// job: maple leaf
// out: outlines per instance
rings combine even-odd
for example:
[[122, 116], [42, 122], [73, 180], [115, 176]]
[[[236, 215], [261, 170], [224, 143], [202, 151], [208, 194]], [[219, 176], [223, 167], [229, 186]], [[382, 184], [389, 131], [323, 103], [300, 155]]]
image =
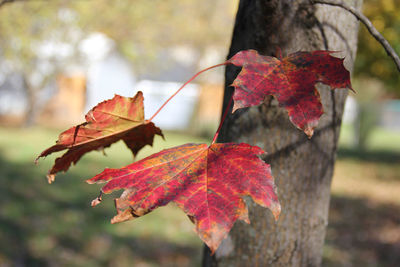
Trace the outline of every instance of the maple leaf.
[[47, 177], [50, 184], [53, 181], [57, 172], [63, 171], [67, 171], [72, 163], [76, 164], [79, 159], [86, 153], [95, 150], [103, 149], [115, 142], [122, 139], [135, 156], [146, 144], [152, 145], [155, 134], [163, 136], [161, 130], [152, 123], [144, 120], [143, 94], [140, 91], [132, 98], [116, 95], [111, 99], [100, 103], [87, 113], [85, 117], [86, 122], [69, 129], [60, 134], [56, 144], [45, 150], [36, 158], [36, 163], [40, 157], [44, 157], [52, 153], [67, 149], [68, 151], [60, 157], [55, 160], [55, 163], [49, 171]]
[[352, 90], [350, 80], [350, 75], [343, 65], [343, 59], [337, 58], [330, 55], [333, 51], [297, 52], [280, 59], [273, 57], [260, 55], [254, 50], [238, 51], [228, 62], [237, 66], [243, 67], [240, 73], [234, 81], [232, 85], [235, 89], [233, 97], [234, 103], [233, 112], [237, 109], [261, 104], [267, 95], [273, 95], [278, 101], [281, 106], [285, 107], [293, 124], [307, 134], [309, 138], [313, 135], [313, 131], [323, 113], [323, 108], [321, 103], [319, 94], [314, 85], [319, 82], [329, 85], [332, 89], [339, 88], [347, 88]]
[[[238, 218], [249, 223], [247, 207], [242, 196], [251, 196], [255, 202], [264, 207], [269, 207], [277, 220], [280, 212], [280, 207], [275, 190], [274, 182], [269, 165], [263, 161], [257, 156], [265, 153], [261, 148], [247, 144], [223, 143], [217, 143], [209, 146], [205, 144], [188, 144], [164, 150], [120, 169], [107, 169], [86, 182], [91, 183], [108, 182], [102, 189], [105, 194], [116, 190], [125, 189], [120, 198], [115, 199], [117, 214], [111, 221], [113, 223], [120, 222], [139, 217], [158, 207], [163, 206], [173, 201], [185, 212], [196, 226], [196, 231], [202, 240], [214, 251], [226, 236]], [[101, 200], [101, 196], [92, 202], [92, 206], [98, 205]]]

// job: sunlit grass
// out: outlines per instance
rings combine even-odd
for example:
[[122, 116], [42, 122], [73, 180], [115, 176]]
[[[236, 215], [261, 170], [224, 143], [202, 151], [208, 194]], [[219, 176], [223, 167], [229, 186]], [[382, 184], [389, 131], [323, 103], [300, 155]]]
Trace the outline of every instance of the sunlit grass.
[[352, 129], [351, 125], [343, 125], [340, 138], [339, 155], [336, 163], [332, 189], [333, 194], [351, 197], [363, 197], [382, 202], [396, 204], [400, 205], [400, 132], [389, 131], [378, 127], [373, 129], [371, 134], [365, 151], [357, 151], [352, 144]]
[[333, 178], [331, 203], [324, 256], [323, 266], [333, 267], [340, 266], [396, 266], [400, 260], [398, 246], [400, 241], [400, 134], [379, 128], [373, 129], [365, 151], [357, 151], [352, 144], [352, 129], [350, 125], [344, 125], [341, 133], [339, 151]]
[[[400, 152], [400, 131], [392, 131], [385, 129], [381, 127], [376, 127], [371, 130], [371, 133], [368, 139], [367, 148], [369, 150], [381, 150], [396, 151]], [[344, 124], [341, 128], [339, 143], [340, 146], [350, 148], [354, 146], [353, 142], [354, 138], [354, 132], [353, 125], [349, 124]]]

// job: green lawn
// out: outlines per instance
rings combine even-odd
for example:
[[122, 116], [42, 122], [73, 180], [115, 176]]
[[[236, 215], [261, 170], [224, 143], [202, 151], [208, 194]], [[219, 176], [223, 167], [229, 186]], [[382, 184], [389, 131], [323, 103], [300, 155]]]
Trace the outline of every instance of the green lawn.
[[[59, 131], [41, 128], [21, 129], [0, 127], [0, 266], [159, 266], [198, 266], [201, 260], [202, 243], [193, 231], [193, 225], [179, 209], [172, 205], [162, 208], [134, 221], [112, 225], [108, 222], [115, 213], [112, 200], [119, 194], [105, 196], [101, 205], [91, 208], [90, 203], [98, 194], [101, 185], [88, 185], [84, 181], [100, 172], [106, 167], [116, 168], [124, 166], [132, 162], [132, 156], [122, 143], [118, 143], [105, 150], [107, 157], [100, 152], [92, 152], [82, 158], [80, 162], [66, 173], [57, 175], [54, 184], [48, 185], [45, 175], [57, 155], [40, 160], [38, 167], [33, 164], [34, 158], [44, 149], [53, 144], [57, 138]], [[345, 126], [333, 181], [330, 220], [324, 252], [324, 266], [396, 266], [400, 253], [400, 148], [399, 135], [381, 130], [376, 131], [368, 150], [361, 153], [352, 149], [345, 140], [351, 136]], [[189, 142], [210, 142], [189, 135], [167, 132], [165, 141], [157, 137], [154, 148], [147, 147], [138, 154], [139, 159], [161, 149]]]
[[[395, 151], [400, 152], [400, 132], [386, 130], [380, 127], [375, 127], [371, 132], [370, 136], [368, 140], [367, 149], [371, 151]], [[353, 133], [352, 125], [346, 124], [348, 125], [342, 125], [342, 129], [340, 135], [340, 147], [351, 148], [352, 145]]]
[[[134, 221], [112, 225], [108, 222], [115, 213], [112, 199], [118, 195], [105, 196], [101, 205], [91, 208], [89, 203], [98, 195], [101, 185], [89, 185], [83, 181], [100, 172], [106, 167], [116, 168], [124, 166], [132, 162], [132, 156], [122, 143], [118, 143], [106, 150], [106, 157], [100, 152], [92, 152], [83, 158], [65, 174], [57, 175], [54, 183], [50, 185], [46, 182], [45, 175], [56, 156], [40, 159], [38, 167], [32, 162], [40, 152], [54, 143], [58, 135], [58, 131], [38, 128], [26, 129], [14, 129], [0, 128], [0, 266], [13, 266], [19, 262], [28, 266], [44, 266], [48, 265], [67, 266], [132, 266], [133, 262], [137, 266], [192, 266], [201, 260], [201, 242], [197, 237], [189, 220], [176, 206], [169, 205]], [[166, 141], [156, 137], [154, 148], [148, 147], [139, 152], [138, 159], [161, 149], [189, 142], [204, 142], [204, 140], [185, 135], [166, 132], [165, 137]]]

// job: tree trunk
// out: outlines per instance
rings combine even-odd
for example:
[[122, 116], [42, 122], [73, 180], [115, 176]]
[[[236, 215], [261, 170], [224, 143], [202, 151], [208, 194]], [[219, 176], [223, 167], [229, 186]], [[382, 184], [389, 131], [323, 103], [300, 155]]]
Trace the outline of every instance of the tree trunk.
[[37, 95], [36, 91], [32, 85], [28, 82], [28, 79], [26, 75], [24, 75], [23, 78], [25, 93], [27, 101], [27, 105], [24, 117], [23, 126], [26, 127], [30, 127], [34, 125], [35, 123], [36, 116], [37, 112], [36, 109], [37, 109], [36, 105], [37, 99]]
[[[255, 204], [251, 201], [247, 201], [249, 207], [250, 225], [237, 221], [232, 231], [212, 257], [206, 249], [203, 266], [317, 266], [321, 265], [322, 251], [327, 223], [330, 194], [330, 187], [343, 108], [347, 90], [338, 89], [332, 92], [327, 86], [318, 85], [325, 112], [321, 119], [312, 139], [308, 139], [305, 134], [290, 123], [287, 113], [271, 96], [263, 105], [237, 111], [226, 120], [220, 135], [219, 142], [245, 142], [262, 148], [269, 153], [264, 159], [271, 165], [278, 189], [278, 194], [282, 207], [282, 214], [276, 223], [270, 211]], [[344, 10], [336, 7], [309, 4], [307, 0], [240, 0], [231, 46], [228, 58], [240, 50], [255, 49], [265, 55], [274, 55], [277, 47], [281, 48], [284, 54], [292, 53], [301, 50], [305, 51], [329, 49], [342, 52], [337, 56], [346, 57], [345, 65], [348, 70], [352, 70], [357, 44], [358, 21], [351, 14]], [[240, 69], [229, 65], [226, 70], [226, 85], [230, 85]], [[232, 87], [225, 86], [224, 108], [232, 93]], [[353, 0], [346, 2], [360, 8], [363, 0]]]

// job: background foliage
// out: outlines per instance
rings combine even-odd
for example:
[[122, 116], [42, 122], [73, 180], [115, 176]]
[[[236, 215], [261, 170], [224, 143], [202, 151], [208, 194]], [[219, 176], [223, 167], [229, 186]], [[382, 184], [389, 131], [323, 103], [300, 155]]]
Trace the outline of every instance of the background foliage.
[[[378, 42], [371, 36], [363, 25], [360, 25], [360, 31], [358, 45], [358, 52], [355, 64], [355, 76], [368, 77], [373, 77], [383, 81], [388, 94], [394, 96], [400, 97], [400, 76], [391, 58], [389, 58], [384, 50]], [[400, 0], [387, 0], [383, 1], [377, 0], [364, 0], [363, 12], [371, 21], [375, 27], [379, 30], [392, 46], [398, 55], [400, 51]]]

